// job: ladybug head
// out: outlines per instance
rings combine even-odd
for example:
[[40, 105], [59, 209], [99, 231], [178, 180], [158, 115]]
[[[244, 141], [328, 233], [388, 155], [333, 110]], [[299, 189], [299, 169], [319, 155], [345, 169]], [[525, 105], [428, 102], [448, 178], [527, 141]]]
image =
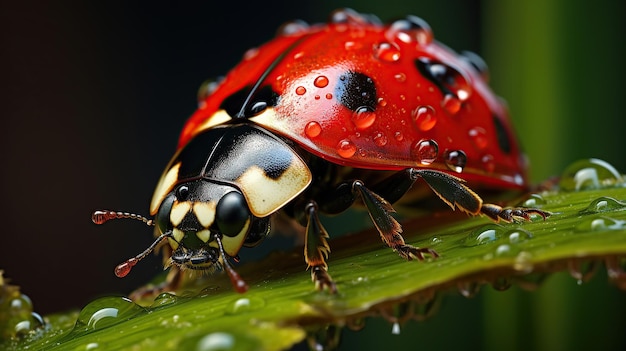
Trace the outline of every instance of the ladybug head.
[[269, 231], [268, 218], [258, 218], [253, 216], [243, 195], [238, 189], [230, 185], [225, 185], [201, 178], [177, 185], [163, 200], [156, 215], [156, 224], [160, 232], [165, 234], [173, 251], [169, 262], [184, 268], [200, 270], [212, 269], [215, 265], [221, 266], [227, 264], [227, 258], [236, 256], [243, 245], [252, 246], [258, 243]]
[[269, 217], [257, 218], [251, 213], [245, 198], [237, 188], [203, 179], [197, 179], [179, 184], [163, 199], [154, 220], [130, 213], [107, 211], [95, 211], [92, 217], [94, 223], [101, 224], [111, 219], [128, 218], [141, 220], [150, 225], [156, 225], [158, 236], [148, 248], [138, 255], [116, 266], [115, 274], [119, 277], [125, 277], [134, 265], [155, 249], [159, 243], [167, 240], [171, 248], [171, 254], [168, 264], [177, 266], [183, 269], [204, 270], [225, 269], [237, 291], [245, 291], [247, 285], [230, 266], [229, 259], [236, 259], [241, 246], [255, 246], [269, 233]]

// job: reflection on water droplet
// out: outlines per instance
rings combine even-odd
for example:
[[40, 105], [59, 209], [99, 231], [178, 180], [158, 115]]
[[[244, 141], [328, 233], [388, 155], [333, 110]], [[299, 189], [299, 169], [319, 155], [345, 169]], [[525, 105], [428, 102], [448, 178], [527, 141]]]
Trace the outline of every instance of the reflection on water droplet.
[[516, 271], [521, 272], [525, 274], [531, 273], [534, 267], [532, 260], [532, 253], [525, 251], [521, 251], [516, 257], [514, 262], [513, 267]]
[[461, 295], [467, 298], [470, 298], [475, 297], [480, 290], [480, 286], [477, 282], [473, 281], [464, 281], [466, 282], [461, 282], [457, 283], [457, 287]]
[[327, 77], [322, 75], [317, 77], [314, 80], [314, 86], [319, 87], [317, 88], [322, 88], [326, 87], [329, 83], [329, 81]]
[[441, 105], [449, 114], [453, 115], [459, 112], [461, 108], [462, 104], [460, 99], [451, 94], [446, 94], [443, 99]]
[[430, 139], [422, 139], [413, 146], [411, 150], [411, 154], [412, 158], [418, 162], [423, 165], [428, 165], [435, 161], [438, 155], [438, 145], [434, 140]]
[[387, 62], [395, 62], [400, 59], [401, 55], [399, 48], [393, 44], [386, 42], [384, 42], [374, 46], [374, 57], [382, 61]]
[[488, 146], [488, 140], [487, 133], [485, 129], [481, 127], [474, 127], [474, 128], [469, 129], [468, 134], [470, 138], [473, 142], [476, 147], [480, 150], [485, 150]]
[[504, 236], [508, 236], [509, 242], [509, 243], [514, 244], [518, 244], [526, 241], [532, 238], [533, 234], [528, 231], [524, 229], [518, 228], [519, 229], [515, 229], [508, 231]]
[[156, 308], [164, 306], [170, 305], [177, 302], [179, 297], [171, 293], [164, 292], [164, 293], [159, 294], [154, 300], [150, 307], [152, 308]]
[[469, 233], [463, 241], [465, 246], [476, 246], [491, 243], [497, 240], [502, 237], [504, 228], [500, 225], [493, 223], [491, 223], [476, 229]]
[[363, 130], [369, 127], [375, 122], [376, 118], [376, 113], [369, 107], [364, 106], [359, 108], [353, 112], [352, 117], [352, 121], [358, 130]]
[[445, 163], [449, 169], [454, 171], [458, 173], [462, 172], [467, 162], [467, 157], [464, 151], [460, 150], [454, 150], [446, 152]]
[[609, 217], [599, 216], [585, 219], [578, 224], [575, 228], [576, 231], [585, 233], [591, 231], [601, 231], [618, 230], [626, 228], [626, 221], [614, 219]]
[[562, 174], [559, 185], [562, 190], [569, 191], [577, 191], [594, 189], [598, 189], [604, 187], [610, 187], [624, 182], [622, 175], [610, 164], [601, 160], [592, 158], [578, 161], [568, 166]]
[[529, 207], [536, 208], [546, 204], [547, 203], [546, 201], [541, 195], [537, 194], [531, 194], [528, 199], [523, 202], [522, 205], [524, 207]]
[[400, 324], [398, 322], [394, 322], [392, 325], [392, 328], [391, 333], [394, 335], [399, 335], [401, 332]]
[[356, 153], [357, 149], [357, 148], [350, 140], [346, 139], [340, 141], [337, 147], [337, 152], [341, 157], [346, 158], [350, 158]]
[[215, 332], [205, 336], [198, 341], [196, 351], [206, 351], [229, 350], [233, 350], [235, 345], [235, 338], [230, 334], [223, 332]]
[[435, 126], [437, 122], [437, 118], [435, 115], [435, 110], [431, 106], [425, 105], [427, 106], [420, 106], [416, 109], [412, 111], [412, 115], [416, 125], [420, 131], [427, 131], [431, 129]]
[[262, 298], [256, 297], [250, 298], [239, 298], [235, 300], [226, 307], [225, 312], [228, 314], [236, 314], [245, 313], [256, 310], [265, 306], [265, 302]]
[[381, 147], [386, 145], [388, 141], [387, 137], [383, 134], [380, 132], [378, 132], [374, 134], [373, 140], [376, 145]]
[[314, 121], [310, 121], [305, 127], [305, 135], [310, 138], [314, 138], [320, 135], [322, 131], [321, 125], [318, 122]]
[[79, 332], [91, 330], [102, 329], [129, 319], [139, 314], [147, 312], [146, 310], [127, 298], [119, 297], [103, 297], [90, 303], [82, 309], [80, 313], [74, 329], [70, 336], [75, 332]]
[[607, 212], [616, 211], [626, 209], [626, 203], [615, 199], [611, 197], [602, 196], [592, 201], [589, 206], [580, 212], [580, 214], [589, 214]]

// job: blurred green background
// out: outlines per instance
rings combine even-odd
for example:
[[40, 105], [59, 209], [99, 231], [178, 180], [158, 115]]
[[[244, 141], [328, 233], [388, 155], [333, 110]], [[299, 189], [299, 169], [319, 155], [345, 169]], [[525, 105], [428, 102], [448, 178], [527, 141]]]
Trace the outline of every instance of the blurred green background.
[[[139, 223], [119, 222], [96, 228], [90, 221], [90, 212], [97, 207], [146, 213], [153, 188], [174, 150], [179, 129], [195, 107], [195, 92], [204, 79], [221, 75], [234, 65], [246, 50], [270, 39], [280, 24], [294, 18], [321, 23], [334, 8], [351, 7], [362, 12], [376, 13], [383, 21], [415, 13], [432, 26], [436, 38], [456, 50], [471, 50], [483, 56], [491, 68], [491, 87], [508, 101], [516, 129], [532, 164], [531, 177], [535, 183], [560, 173], [571, 161], [591, 157], [601, 158], [626, 172], [624, 152], [623, 94], [626, 2], [616, 0], [578, 1], [521, 1], [473, 0], [364, 2], [356, 1], [195, 2], [191, 4], [157, 2], [1, 2], [0, 7], [0, 66], [2, 70], [2, 182], [3, 243], [0, 247], [0, 268], [33, 299], [37, 311], [45, 313], [80, 307], [98, 295], [125, 293], [149, 280], [161, 268], [158, 257], [136, 267], [128, 278], [120, 280], [112, 275], [114, 265], [144, 249], [151, 241], [151, 231]], [[391, 335], [391, 325], [382, 320], [368, 320], [364, 332], [345, 332], [343, 348], [378, 349], [385, 347], [419, 349], [626, 349], [626, 294], [609, 285], [602, 271], [589, 283], [581, 285], [565, 274], [553, 276], [533, 294], [514, 288], [502, 293], [486, 288], [472, 300], [453, 295], [445, 299], [440, 312], [428, 322], [405, 324], [400, 335]]]

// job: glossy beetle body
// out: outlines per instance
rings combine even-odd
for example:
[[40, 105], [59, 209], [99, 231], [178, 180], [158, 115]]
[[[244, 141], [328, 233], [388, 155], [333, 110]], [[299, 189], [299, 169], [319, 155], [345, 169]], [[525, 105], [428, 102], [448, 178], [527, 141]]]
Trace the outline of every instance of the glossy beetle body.
[[[305, 226], [305, 258], [317, 288], [337, 290], [327, 270], [328, 234], [319, 220], [318, 213], [341, 213], [357, 201], [362, 202], [385, 243], [405, 259], [423, 259], [425, 254], [437, 257], [437, 253], [427, 248], [417, 248], [404, 243], [399, 223], [391, 216], [393, 203], [400, 199], [423, 196], [423, 186], [412, 186], [419, 177], [448, 205], [473, 215], [484, 214], [495, 220], [529, 219], [531, 214], [549, 215], [537, 209], [506, 209], [486, 203], [465, 184], [493, 189], [522, 189], [526, 188], [525, 162], [513, 134], [505, 106], [488, 88], [486, 66], [472, 53], [461, 56], [435, 41], [427, 24], [413, 15], [385, 26], [372, 16], [360, 15], [350, 10], [341, 10], [332, 14], [329, 24], [309, 26], [297, 21], [283, 26], [274, 40], [247, 53], [242, 61], [223, 80], [206, 85], [199, 95], [199, 107], [184, 127], [178, 150], [159, 181], [150, 208], [157, 226], [155, 243], [142, 254], [120, 265], [122, 275], [159, 243], [167, 239], [166, 266], [173, 266], [167, 287], [175, 287], [179, 279], [179, 270], [189, 269], [206, 271], [218, 267], [226, 269], [238, 290], [245, 291], [245, 284], [229, 265], [242, 246], [253, 246], [267, 235], [270, 216], [280, 211]], [[121, 215], [105, 211], [98, 222]]]

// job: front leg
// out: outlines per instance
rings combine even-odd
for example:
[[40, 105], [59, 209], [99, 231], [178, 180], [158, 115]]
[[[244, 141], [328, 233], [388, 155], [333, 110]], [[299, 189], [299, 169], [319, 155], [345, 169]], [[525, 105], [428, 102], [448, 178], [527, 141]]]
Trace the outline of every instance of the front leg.
[[311, 270], [311, 278], [318, 290], [323, 290], [328, 287], [329, 292], [333, 293], [337, 292], [336, 286], [327, 271], [328, 267], [326, 261], [328, 257], [330, 250], [327, 240], [329, 236], [319, 219], [317, 204], [313, 201], [309, 201], [305, 207], [305, 211], [307, 218], [306, 232], [304, 249], [305, 259], [308, 266]]

